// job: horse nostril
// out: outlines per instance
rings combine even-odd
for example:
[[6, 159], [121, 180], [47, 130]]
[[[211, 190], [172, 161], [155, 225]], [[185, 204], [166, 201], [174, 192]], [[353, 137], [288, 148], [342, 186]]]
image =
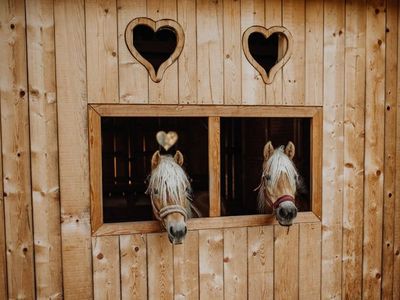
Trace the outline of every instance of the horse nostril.
[[292, 219], [293, 217], [293, 212], [291, 211], [290, 210], [287, 214], [287, 219]]
[[174, 231], [172, 226], [170, 226], [169, 229], [170, 234], [173, 235], [174, 235]]
[[187, 232], [187, 227], [185, 226], [184, 230], [184, 234], [188, 233]]

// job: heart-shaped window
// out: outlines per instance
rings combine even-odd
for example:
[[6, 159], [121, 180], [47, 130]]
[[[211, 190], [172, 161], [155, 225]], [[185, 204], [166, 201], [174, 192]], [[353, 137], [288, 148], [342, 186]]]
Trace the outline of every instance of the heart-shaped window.
[[184, 41], [184, 35], [183, 30], [179, 24], [172, 20], [160, 20], [156, 22], [148, 18], [136, 18], [129, 23], [125, 31], [125, 38], [126, 44], [133, 57], [139, 61], [148, 71], [151, 78], [154, 82], [160, 82], [165, 71], [178, 57], [183, 49]]

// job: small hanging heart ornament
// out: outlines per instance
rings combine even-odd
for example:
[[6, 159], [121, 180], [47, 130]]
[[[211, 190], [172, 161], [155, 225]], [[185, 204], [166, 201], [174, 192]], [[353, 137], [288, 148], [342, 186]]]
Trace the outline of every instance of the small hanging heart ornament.
[[156, 135], [156, 139], [159, 145], [165, 149], [167, 151], [176, 143], [178, 139], [178, 135], [176, 132], [172, 131], [171, 131], [167, 133], [163, 131], [159, 131]]
[[133, 57], [146, 68], [152, 80], [157, 83], [161, 81], [164, 73], [168, 67], [172, 65], [182, 52], [185, 38], [183, 29], [176, 21], [168, 19], [164, 19], [156, 21], [145, 17], [139, 17], [141, 18], [136, 18], [129, 22], [125, 30], [125, 41], [128, 48]]
[[281, 26], [275, 26], [267, 29], [267, 28], [260, 26], [252, 26], [245, 31], [242, 37], [243, 50], [246, 57], [249, 62], [261, 75], [265, 84], [271, 84], [273, 81], [276, 74], [288, 61], [292, 54], [293, 44], [293, 38], [290, 32], [285, 28]]

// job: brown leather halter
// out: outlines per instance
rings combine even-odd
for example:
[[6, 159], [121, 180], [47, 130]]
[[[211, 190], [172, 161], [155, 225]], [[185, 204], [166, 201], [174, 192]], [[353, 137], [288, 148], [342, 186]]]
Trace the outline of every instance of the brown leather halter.
[[293, 196], [289, 195], [283, 195], [281, 196], [273, 203], [270, 198], [266, 195], [265, 191], [264, 190], [265, 198], [270, 206], [273, 210], [275, 213], [275, 211], [279, 206], [282, 203], [288, 201], [293, 202], [291, 203], [295, 204], [295, 199]]
[[151, 202], [154, 216], [160, 221], [161, 221], [164, 227], [165, 227], [165, 225], [163, 219], [170, 214], [174, 213], [178, 213], [182, 215], [184, 217], [184, 221], [186, 222], [188, 214], [186, 209], [183, 206], [175, 204], [173, 205], [168, 205], [164, 207], [159, 210], [156, 208], [152, 200]]

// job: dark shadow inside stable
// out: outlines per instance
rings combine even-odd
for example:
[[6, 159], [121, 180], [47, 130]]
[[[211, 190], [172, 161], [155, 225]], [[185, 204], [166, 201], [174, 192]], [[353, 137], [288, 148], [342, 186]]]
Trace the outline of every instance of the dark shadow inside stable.
[[[149, 220], [153, 220], [150, 198], [145, 193], [149, 176], [151, 172], [151, 157], [159, 148], [154, 135], [159, 131], [177, 131], [179, 138], [175, 148], [184, 154], [184, 168], [190, 178], [193, 191], [193, 201], [204, 217], [208, 217], [209, 201], [208, 130], [208, 119], [204, 117], [102, 117], [102, 166], [103, 200], [103, 218], [105, 223]], [[304, 179], [305, 192], [300, 195], [300, 211], [310, 210], [310, 119], [304, 118], [221, 118], [221, 215], [246, 215], [257, 214], [257, 191], [253, 191], [259, 184], [262, 170], [263, 148], [266, 141], [271, 140], [276, 147], [285, 144], [290, 140], [296, 144], [295, 164]]]

